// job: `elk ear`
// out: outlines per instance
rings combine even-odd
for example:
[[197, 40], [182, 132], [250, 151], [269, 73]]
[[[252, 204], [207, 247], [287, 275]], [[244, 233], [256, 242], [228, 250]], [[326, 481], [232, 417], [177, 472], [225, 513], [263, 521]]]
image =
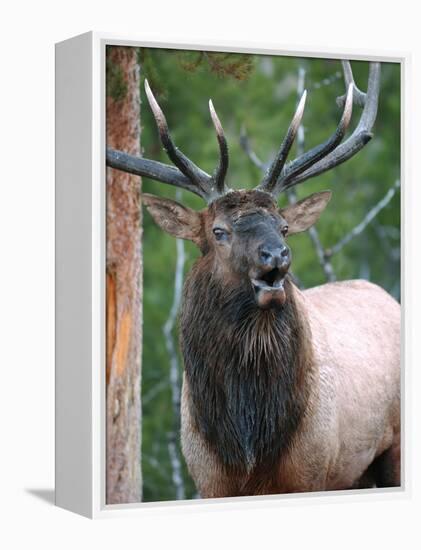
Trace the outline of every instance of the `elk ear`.
[[199, 213], [174, 201], [149, 194], [142, 194], [142, 200], [148, 211], [151, 215], [157, 225], [166, 232], [175, 237], [193, 241], [198, 245], [201, 227], [201, 217]]
[[280, 214], [288, 222], [288, 234], [290, 235], [304, 231], [316, 223], [320, 215], [327, 205], [331, 197], [331, 191], [324, 191], [322, 192], [315, 193], [285, 208], [280, 210]]

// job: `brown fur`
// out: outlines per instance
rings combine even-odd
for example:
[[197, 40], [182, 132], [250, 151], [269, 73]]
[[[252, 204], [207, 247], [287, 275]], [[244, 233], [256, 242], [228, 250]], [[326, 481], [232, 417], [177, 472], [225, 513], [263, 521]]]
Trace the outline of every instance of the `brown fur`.
[[190, 409], [194, 421], [213, 453], [217, 455], [226, 472], [248, 473], [263, 462], [269, 470], [288, 447], [306, 409], [308, 401], [311, 360], [308, 335], [292, 299], [288, 300], [281, 312], [259, 311], [250, 292], [235, 286], [222, 286], [221, 282], [213, 279], [209, 268], [210, 258], [206, 257], [198, 262], [186, 282], [181, 324], [181, 341], [187, 379], [191, 390]]
[[[306, 317], [311, 335], [310, 348], [313, 360], [304, 374], [309, 389], [305, 410], [289, 443], [279, 455], [276, 465], [268, 465], [263, 461], [248, 471], [231, 472], [225, 468], [219, 452], [209, 444], [195, 421], [191, 404], [194, 399], [188, 372], [185, 372], [182, 405], [182, 444], [187, 463], [202, 496], [207, 497], [314, 491], [363, 487], [400, 485], [400, 463], [399, 308], [398, 304], [378, 287], [364, 281], [352, 281], [345, 283], [329, 284], [303, 293], [294, 287], [290, 289], [301, 315]], [[329, 301], [333, 308], [319, 307], [318, 299]], [[327, 314], [332, 316], [332, 325], [324, 323]], [[208, 391], [203, 391], [196, 399], [206, 399]], [[378, 310], [390, 313], [379, 319]], [[359, 302], [355, 319], [355, 302]], [[360, 342], [360, 349], [355, 349], [356, 342]]]
[[[269, 309], [258, 308], [252, 283], [257, 267], [261, 268], [261, 245], [277, 250], [285, 249], [284, 231], [286, 220], [294, 232], [303, 231], [317, 220], [330, 195], [322, 192], [280, 212], [270, 196], [259, 191], [241, 192], [225, 195], [199, 214], [180, 206], [160, 206], [158, 198], [146, 197], [147, 206], [157, 223], [173, 235], [191, 239], [201, 248], [203, 255], [196, 263], [186, 281], [181, 319], [181, 344], [185, 365], [182, 399], [182, 449], [191, 474], [202, 496], [213, 497], [338, 489], [373, 486], [395, 486], [400, 484], [400, 359], [400, 306], [379, 287], [364, 281], [328, 284], [303, 292], [298, 291], [287, 274], [284, 287], [285, 300], [279, 300]], [[226, 229], [227, 235], [218, 243], [213, 232], [215, 226]]]

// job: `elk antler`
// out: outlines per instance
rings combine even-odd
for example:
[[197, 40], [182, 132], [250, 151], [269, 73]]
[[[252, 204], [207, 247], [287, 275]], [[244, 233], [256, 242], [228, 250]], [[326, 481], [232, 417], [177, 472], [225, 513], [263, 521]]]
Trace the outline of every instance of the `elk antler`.
[[165, 116], [154, 96], [146, 79], [145, 80], [145, 89], [148, 101], [155, 119], [162, 144], [168, 156], [177, 168], [159, 162], [132, 156], [122, 152], [111, 149], [107, 149], [107, 165], [114, 168], [138, 175], [144, 176], [188, 190], [202, 197], [209, 203], [218, 197], [228, 192], [225, 181], [229, 160], [227, 144], [222, 127], [211, 100], [209, 102], [210, 113], [217, 135], [220, 153], [219, 164], [212, 177], [197, 166], [176, 147], [171, 137]]
[[[329, 170], [349, 159], [365, 146], [372, 137], [371, 131], [377, 115], [380, 81], [380, 62], [370, 62], [367, 92], [363, 93], [356, 86], [349, 61], [342, 62], [347, 94], [336, 99], [339, 106], [344, 105], [343, 113], [339, 124], [334, 134], [322, 144], [311, 149], [291, 162], [286, 161], [302, 119], [307, 92], [303, 93], [287, 133], [275, 158], [271, 164], [258, 188], [277, 196], [282, 192], [306, 180]], [[200, 169], [176, 147], [170, 135], [166, 119], [151, 90], [146, 79], [145, 88], [148, 100], [156, 121], [161, 141], [166, 152], [175, 167], [160, 162], [133, 156], [123, 152], [107, 148], [106, 161], [108, 166], [137, 175], [143, 176], [187, 190], [200, 196], [208, 203], [230, 191], [224, 183], [229, 161], [227, 144], [221, 124], [211, 101], [209, 103], [210, 114], [217, 134], [220, 154], [218, 167], [212, 176]], [[363, 108], [360, 119], [353, 133], [341, 144], [350, 122], [353, 102]], [[247, 139], [243, 136], [241, 142], [249, 156], [252, 157]], [[260, 167], [264, 168], [264, 164], [259, 162]]]
[[[296, 134], [302, 117], [304, 94], [300, 101], [292, 122], [278, 154], [267, 171], [263, 180], [258, 188], [269, 192], [275, 196], [297, 184], [331, 169], [349, 159], [365, 146], [372, 137], [371, 131], [376, 118], [378, 103], [380, 79], [380, 63], [370, 63], [367, 93], [363, 93], [356, 87], [349, 61], [342, 61], [345, 83], [347, 87], [347, 94], [337, 99], [339, 105], [345, 104], [341, 120], [334, 134], [324, 143], [315, 147], [284, 166], [286, 158]], [[350, 137], [341, 144], [351, 118], [353, 102], [364, 107], [359, 123]]]
[[307, 92], [304, 91], [286, 135], [282, 143], [279, 151], [266, 173], [264, 178], [259, 187], [272, 193], [276, 185], [285, 163], [291, 147], [294, 141], [303, 116]]
[[204, 172], [198, 167], [176, 147], [171, 137], [166, 119], [150, 88], [148, 81], [145, 79], [144, 85], [147, 98], [155, 119], [162, 144], [169, 158], [180, 171], [195, 185], [202, 189], [203, 192], [207, 193], [207, 188], [211, 178], [208, 174]]

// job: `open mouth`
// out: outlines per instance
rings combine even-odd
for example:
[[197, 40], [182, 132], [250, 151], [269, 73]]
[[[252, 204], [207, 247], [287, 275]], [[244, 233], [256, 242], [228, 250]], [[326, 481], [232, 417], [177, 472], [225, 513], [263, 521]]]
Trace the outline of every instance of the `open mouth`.
[[283, 287], [284, 283], [284, 274], [280, 272], [279, 268], [275, 268], [270, 271], [266, 273], [258, 278], [251, 278], [251, 281], [255, 289], [264, 290], [270, 290], [279, 289]]
[[257, 303], [259, 307], [266, 309], [272, 307], [280, 307], [285, 301], [286, 297], [284, 288], [285, 278], [285, 272], [281, 271], [277, 268], [272, 269], [272, 270], [257, 277], [251, 277], [250, 279], [254, 289]]

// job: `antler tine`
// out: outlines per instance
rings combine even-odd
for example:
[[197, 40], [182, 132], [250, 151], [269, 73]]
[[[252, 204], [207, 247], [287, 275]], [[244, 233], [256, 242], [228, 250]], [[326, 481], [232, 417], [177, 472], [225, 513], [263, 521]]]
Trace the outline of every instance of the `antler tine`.
[[370, 139], [374, 136], [371, 132], [375, 122], [377, 114], [379, 95], [380, 87], [381, 65], [377, 61], [376, 63], [371, 63], [369, 73], [367, 91], [365, 99], [365, 103], [361, 118], [357, 126], [356, 131], [365, 133]]
[[365, 146], [371, 139], [373, 135], [371, 132], [375, 122], [377, 114], [380, 85], [381, 65], [377, 62], [371, 62], [370, 64], [367, 91], [364, 100], [364, 108], [359, 123], [350, 137], [324, 158], [320, 160], [308, 169], [292, 178], [284, 185], [283, 189], [287, 189], [308, 179], [314, 177], [331, 169], [344, 162], [353, 156]]
[[209, 108], [211, 117], [216, 131], [220, 154], [219, 164], [216, 170], [213, 178], [215, 182], [216, 190], [218, 194], [223, 194], [225, 189], [225, 179], [229, 163], [229, 155], [228, 146], [221, 123], [217, 115], [213, 105], [212, 100], [209, 100]]
[[157, 126], [162, 144], [169, 158], [179, 170], [208, 195], [211, 193], [211, 176], [198, 167], [176, 147], [170, 135], [168, 125], [164, 114], [154, 96], [151, 90], [147, 79], [145, 79], [145, 89], [148, 101], [154, 116]]
[[335, 132], [330, 138], [323, 143], [311, 149], [287, 165], [286, 166], [277, 182], [274, 190], [274, 194], [278, 194], [285, 189], [291, 186], [291, 182], [300, 174], [304, 172], [316, 163], [325, 157], [335, 149], [336, 149], [343, 139], [350, 122], [352, 114], [353, 96], [353, 85], [349, 84], [345, 105], [341, 119]]
[[[353, 84], [354, 104], [364, 108], [366, 97], [366, 93], [362, 92], [356, 85], [353, 75], [351, 65], [349, 61], [342, 61], [342, 66], [346, 89], [348, 89], [349, 85]], [[338, 97], [336, 101], [339, 107], [343, 106], [346, 99], [346, 94]]]
[[261, 183], [258, 188], [272, 193], [277, 183], [279, 177], [283, 168], [292, 145], [294, 141], [303, 116], [307, 93], [305, 89], [304, 91], [290, 125], [278, 153], [266, 173]]

